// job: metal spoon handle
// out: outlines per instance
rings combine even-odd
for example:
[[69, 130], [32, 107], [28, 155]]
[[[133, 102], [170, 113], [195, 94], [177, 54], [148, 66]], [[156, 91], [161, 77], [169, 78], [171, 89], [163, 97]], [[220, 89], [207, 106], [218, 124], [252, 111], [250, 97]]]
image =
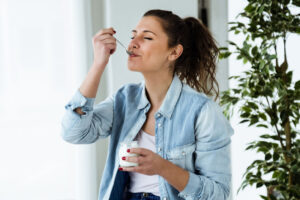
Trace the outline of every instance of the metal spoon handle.
[[115, 37], [116, 41], [126, 50], [126, 53], [130, 55], [131, 53], [132, 52], [128, 51], [126, 47]]
[[116, 41], [124, 48], [125, 48], [126, 51], [127, 49], [116, 37]]

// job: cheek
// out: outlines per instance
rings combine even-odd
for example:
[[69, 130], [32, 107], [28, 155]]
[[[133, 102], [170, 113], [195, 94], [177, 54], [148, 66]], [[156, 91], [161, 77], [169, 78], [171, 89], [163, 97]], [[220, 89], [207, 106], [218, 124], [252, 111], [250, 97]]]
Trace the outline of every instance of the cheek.
[[149, 63], [150, 65], [150, 63], [154, 64], [159, 65], [166, 62], [167, 59], [166, 52], [162, 50], [158, 48], [154, 48], [151, 50], [150, 51], [145, 58]]

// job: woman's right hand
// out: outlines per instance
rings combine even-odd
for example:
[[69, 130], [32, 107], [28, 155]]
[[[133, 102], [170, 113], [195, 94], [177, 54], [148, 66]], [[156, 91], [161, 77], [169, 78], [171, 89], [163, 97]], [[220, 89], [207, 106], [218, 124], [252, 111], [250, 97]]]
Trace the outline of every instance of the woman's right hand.
[[106, 28], [108, 29], [103, 29], [98, 32], [93, 38], [94, 61], [94, 65], [101, 66], [105, 67], [107, 64], [109, 60], [110, 55], [114, 53], [116, 49], [116, 39], [112, 35], [116, 33], [115, 30], [112, 28]]

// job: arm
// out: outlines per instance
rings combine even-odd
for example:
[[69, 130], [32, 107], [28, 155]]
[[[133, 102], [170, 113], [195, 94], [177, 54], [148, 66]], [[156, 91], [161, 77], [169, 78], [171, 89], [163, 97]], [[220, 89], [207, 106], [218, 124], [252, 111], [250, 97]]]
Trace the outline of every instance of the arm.
[[[85, 97], [90, 98], [95, 98], [102, 75], [107, 64], [110, 56], [115, 50], [116, 48], [116, 39], [112, 35], [116, 32], [111, 28], [107, 29], [104, 29], [100, 31], [93, 37], [94, 57], [94, 61], [92, 66], [88, 73], [79, 90], [81, 94]], [[82, 115], [85, 113], [81, 110], [80, 106], [74, 110], [79, 114]]]
[[[99, 137], [102, 138], [109, 136], [113, 121], [113, 111], [114, 97], [109, 97], [97, 105], [93, 107], [95, 98], [87, 98], [82, 95], [78, 90], [72, 99], [65, 107], [66, 111], [62, 120], [62, 130], [61, 135], [64, 140], [71, 143], [78, 144], [87, 144], [95, 142]], [[74, 111], [79, 106], [84, 113], [82, 116]]]
[[223, 114], [219, 106], [212, 101], [208, 100], [203, 107], [196, 123], [196, 136], [195, 165], [196, 173], [189, 172], [189, 179], [186, 186], [179, 194], [180, 197], [191, 199], [197, 199], [199, 198], [215, 200], [225, 200], [229, 196], [231, 183], [231, 165], [230, 144], [231, 140], [230, 138], [233, 133], [233, 130]]
[[115, 38], [113, 38], [114, 31], [111, 27], [110, 29], [103, 29], [93, 37], [94, 55], [94, 62], [85, 79], [80, 88], [70, 102], [66, 105], [66, 112], [62, 121], [62, 136], [64, 140], [73, 143], [93, 143], [101, 136], [105, 137], [109, 135], [109, 131], [112, 125], [113, 115], [113, 98], [108, 98], [93, 108], [93, 106], [100, 80], [106, 65], [107, 65], [110, 55], [115, 51], [116, 45]]

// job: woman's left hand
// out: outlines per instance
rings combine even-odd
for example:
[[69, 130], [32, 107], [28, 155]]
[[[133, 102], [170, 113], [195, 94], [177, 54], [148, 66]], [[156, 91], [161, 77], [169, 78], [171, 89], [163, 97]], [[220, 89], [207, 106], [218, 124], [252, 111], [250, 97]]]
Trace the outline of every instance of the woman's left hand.
[[147, 175], [154, 175], [159, 174], [162, 170], [160, 169], [163, 169], [163, 164], [164, 164], [166, 160], [161, 157], [157, 154], [153, 152], [150, 150], [143, 148], [131, 148], [129, 153], [139, 154], [139, 156], [135, 156], [129, 157], [131, 156], [123, 157], [126, 161], [131, 162], [138, 163], [138, 166], [134, 167], [123, 167], [118, 169], [124, 171], [136, 172]]

